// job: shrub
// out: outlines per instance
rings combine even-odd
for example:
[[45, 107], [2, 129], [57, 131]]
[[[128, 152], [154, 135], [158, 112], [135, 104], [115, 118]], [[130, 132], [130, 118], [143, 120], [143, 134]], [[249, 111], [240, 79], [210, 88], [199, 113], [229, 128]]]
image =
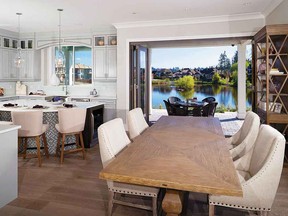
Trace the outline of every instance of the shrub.
[[190, 90], [193, 89], [194, 85], [194, 78], [191, 76], [185, 76], [181, 78], [180, 78], [176, 81], [175, 82], [175, 86], [180, 89], [186, 90]]

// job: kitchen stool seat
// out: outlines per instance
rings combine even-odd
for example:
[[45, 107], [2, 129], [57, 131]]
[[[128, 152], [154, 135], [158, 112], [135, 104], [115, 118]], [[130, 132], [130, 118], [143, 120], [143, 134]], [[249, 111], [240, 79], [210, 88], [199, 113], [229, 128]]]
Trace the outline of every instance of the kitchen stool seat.
[[[48, 128], [48, 124], [43, 124], [43, 114], [42, 110], [34, 110], [32, 111], [12, 111], [11, 113], [12, 121], [14, 125], [20, 125], [21, 127], [18, 131], [18, 146], [20, 146], [21, 140], [24, 139], [24, 149], [23, 158], [26, 159], [27, 155], [27, 142], [29, 138], [35, 139], [36, 144], [38, 161], [39, 166], [40, 168], [42, 164], [41, 151], [41, 147], [40, 138], [42, 137], [43, 141], [45, 154], [48, 159], [49, 155], [47, 141], [45, 133]], [[29, 156], [31, 155], [33, 154], [29, 154]]]
[[[58, 136], [56, 153], [59, 154], [59, 150], [61, 152], [60, 159], [61, 165], [64, 161], [64, 154], [72, 153], [77, 152], [82, 152], [83, 159], [85, 159], [85, 151], [83, 138], [82, 131], [84, 130], [86, 115], [86, 109], [76, 108], [64, 108], [58, 110], [58, 119], [59, 123], [55, 125], [55, 129], [56, 128], [58, 132]], [[66, 139], [65, 138], [70, 135], [74, 135], [76, 140], [76, 148], [72, 149], [66, 149], [65, 151], [65, 144], [66, 146], [70, 143], [65, 143]]]

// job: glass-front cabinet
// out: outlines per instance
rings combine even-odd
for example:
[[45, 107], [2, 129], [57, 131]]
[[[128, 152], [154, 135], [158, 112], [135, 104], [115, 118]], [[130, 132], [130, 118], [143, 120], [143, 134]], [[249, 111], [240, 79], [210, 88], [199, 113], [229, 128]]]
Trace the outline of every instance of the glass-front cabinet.
[[115, 80], [117, 76], [117, 36], [115, 35], [96, 35], [98, 36], [94, 36], [94, 46], [93, 53], [94, 75], [94, 79], [97, 80]]
[[253, 45], [254, 55], [254, 74], [253, 78], [254, 86], [254, 111], [256, 111], [260, 117], [262, 122], [270, 125], [276, 128], [285, 135], [287, 141], [288, 139], [288, 25], [269, 25], [260, 30], [254, 37]]

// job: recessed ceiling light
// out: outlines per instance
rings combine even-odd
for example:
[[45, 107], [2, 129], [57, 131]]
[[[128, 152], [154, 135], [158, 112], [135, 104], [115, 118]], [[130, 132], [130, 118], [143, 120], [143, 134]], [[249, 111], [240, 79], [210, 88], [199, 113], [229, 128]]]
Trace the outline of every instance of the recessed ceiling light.
[[132, 12], [133, 16], [134, 15], [138, 14], [136, 12]]

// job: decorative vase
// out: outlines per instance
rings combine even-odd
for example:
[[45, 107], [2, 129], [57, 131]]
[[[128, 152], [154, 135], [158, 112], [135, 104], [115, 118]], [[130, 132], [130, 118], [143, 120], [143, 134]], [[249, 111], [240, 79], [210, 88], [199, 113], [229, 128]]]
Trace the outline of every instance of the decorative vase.
[[102, 40], [98, 40], [97, 44], [100, 46], [103, 46], [104, 44], [104, 40], [100, 39]]
[[50, 77], [50, 84], [54, 86], [58, 86], [60, 83], [60, 81], [57, 75], [53, 72]]

